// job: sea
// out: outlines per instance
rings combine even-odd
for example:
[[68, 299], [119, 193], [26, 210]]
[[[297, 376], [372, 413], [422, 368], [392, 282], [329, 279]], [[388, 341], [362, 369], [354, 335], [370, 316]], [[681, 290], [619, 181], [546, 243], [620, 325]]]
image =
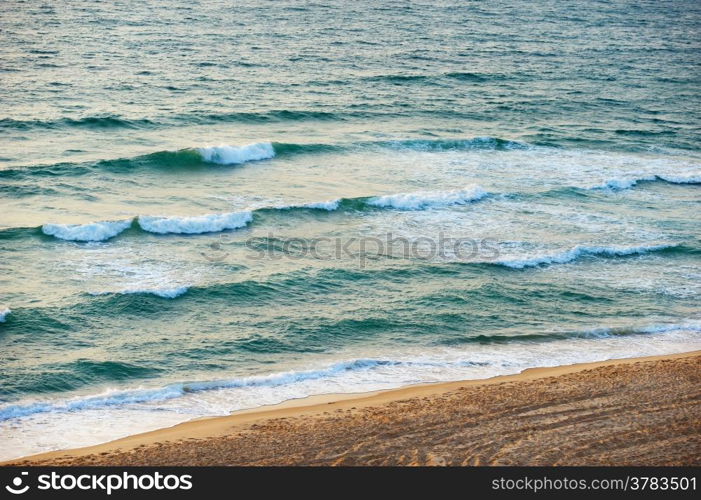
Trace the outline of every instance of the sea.
[[94, 444], [195, 419], [322, 394], [360, 393], [414, 384], [493, 377], [529, 368], [701, 350], [701, 3], [695, 0], [487, 1], [116, 0], [4, 1], [0, 3], [0, 459]]

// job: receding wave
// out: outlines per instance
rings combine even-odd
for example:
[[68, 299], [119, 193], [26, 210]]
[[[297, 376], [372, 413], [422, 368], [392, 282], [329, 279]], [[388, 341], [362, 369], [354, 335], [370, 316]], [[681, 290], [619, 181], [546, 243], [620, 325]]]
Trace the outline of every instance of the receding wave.
[[[375, 359], [375, 358], [342, 361], [317, 369], [283, 372], [266, 375], [213, 380], [175, 383], [159, 387], [127, 390], [110, 390], [98, 395], [51, 401], [39, 401], [9, 404], [0, 407], [0, 422], [41, 413], [55, 412], [60, 413], [132, 405], [164, 402], [200, 392], [242, 388], [271, 388], [289, 386], [300, 383], [337, 377], [356, 372], [371, 372], [376, 369], [383, 370], [390, 368], [425, 368], [431, 370], [443, 368], [460, 368], [490, 365], [485, 361], [459, 360], [451, 361]], [[449, 343], [528, 343], [587, 338], [592, 339], [631, 335], [644, 335], [675, 332], [701, 332], [701, 326], [696, 322], [673, 324], [658, 324], [640, 327], [618, 328], [599, 328], [587, 331], [557, 332], [545, 333], [541, 335], [511, 336], [504, 335], [484, 336], [471, 336], [454, 339]], [[129, 366], [129, 372], [134, 372], [137, 377], [142, 370], [134, 366]]]
[[624, 246], [577, 246], [569, 250], [546, 254], [536, 255], [524, 258], [508, 259], [500, 259], [490, 262], [494, 264], [516, 269], [545, 266], [555, 264], [563, 264], [575, 261], [580, 258], [591, 256], [616, 257], [642, 254], [670, 249], [678, 247], [678, 245], [670, 244], [661, 244], [657, 245], [647, 245], [626, 247]]
[[0, 409], [0, 421], [26, 416], [38, 413], [75, 411], [122, 405], [164, 401], [183, 396], [189, 393], [220, 389], [250, 387], [274, 387], [312, 380], [321, 379], [351, 371], [372, 369], [377, 367], [397, 365], [408, 362], [372, 359], [358, 359], [350, 361], [337, 363], [321, 369], [304, 371], [279, 373], [266, 376], [257, 376], [198, 382], [178, 383], [157, 388], [107, 392], [106, 394], [57, 402], [43, 402], [21, 405], [8, 405]]

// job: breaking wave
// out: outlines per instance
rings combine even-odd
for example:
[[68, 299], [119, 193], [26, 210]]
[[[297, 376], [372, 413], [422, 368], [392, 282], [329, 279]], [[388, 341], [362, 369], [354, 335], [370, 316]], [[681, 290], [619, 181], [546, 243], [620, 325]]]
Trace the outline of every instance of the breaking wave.
[[701, 174], [687, 175], [652, 174], [635, 177], [617, 178], [608, 180], [602, 184], [590, 187], [589, 189], [606, 189], [614, 191], [618, 191], [631, 188], [642, 182], [649, 182], [660, 181], [672, 184], [701, 184]]
[[252, 212], [248, 211], [237, 212], [187, 217], [173, 217], [139, 216], [137, 220], [138, 225], [145, 231], [160, 234], [197, 234], [236, 229], [246, 226], [252, 219]]
[[629, 247], [619, 246], [577, 246], [569, 250], [548, 254], [536, 255], [531, 257], [518, 259], [499, 259], [491, 263], [515, 269], [544, 266], [554, 264], [562, 264], [571, 262], [583, 257], [592, 256], [598, 256], [611, 257], [626, 256], [649, 253], [677, 247], [677, 245], [665, 244], [636, 246]]
[[84, 224], [43, 224], [42, 229], [43, 233], [64, 240], [85, 242], [92, 241], [104, 241], [116, 236], [128, 228], [132, 225], [132, 220], [124, 220], [120, 221], [109, 221]]
[[460, 190], [436, 191], [422, 191], [381, 196], [368, 199], [366, 203], [371, 206], [393, 208], [407, 210], [418, 210], [422, 209], [460, 204], [464, 204], [482, 199], [487, 196], [487, 192], [479, 186], [468, 186]]
[[225, 145], [205, 147], [197, 149], [205, 162], [215, 163], [224, 165], [241, 164], [250, 161], [269, 159], [275, 156], [275, 150], [272, 143], [266, 142], [264, 143], [257, 143], [239, 147]]

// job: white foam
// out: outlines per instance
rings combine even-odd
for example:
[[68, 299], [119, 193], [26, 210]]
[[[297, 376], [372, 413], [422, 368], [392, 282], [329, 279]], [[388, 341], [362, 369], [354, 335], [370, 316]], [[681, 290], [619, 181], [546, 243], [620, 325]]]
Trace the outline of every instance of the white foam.
[[211, 232], [216, 232], [244, 227], [252, 220], [252, 213], [249, 211], [237, 212], [205, 215], [189, 217], [169, 217], [147, 216], [138, 216], [138, 225], [145, 231], [160, 234], [197, 234]]
[[615, 246], [577, 246], [569, 250], [551, 254], [538, 255], [522, 259], [501, 259], [493, 261], [493, 263], [516, 269], [520, 269], [542, 265], [569, 263], [583, 256], [624, 256], [652, 252], [672, 247], [675, 245], [663, 244], [661, 245], [655, 245], [627, 247]]
[[660, 180], [670, 183], [677, 184], [692, 184], [701, 183], [701, 175], [678, 175], [656, 174], [649, 174], [645, 175], [639, 175], [634, 177], [614, 178], [606, 181], [602, 184], [590, 187], [587, 189], [606, 189], [616, 191], [632, 188], [640, 182]]
[[8, 316], [11, 312], [11, 309], [10, 309], [6, 307], [4, 308], [0, 308], [0, 322], [5, 322], [6, 320], [7, 314]]
[[459, 190], [435, 191], [422, 191], [381, 196], [371, 198], [365, 202], [369, 205], [380, 207], [387, 207], [405, 210], [418, 210], [427, 208], [453, 205], [458, 204], [465, 204], [470, 202], [479, 200], [487, 196], [487, 192], [479, 186], [467, 186], [463, 189]]
[[42, 231], [46, 234], [60, 239], [72, 241], [104, 241], [113, 237], [119, 234], [131, 226], [133, 220], [123, 220], [119, 221], [110, 221], [98, 222], [80, 225], [68, 224], [43, 224]]
[[251, 161], [262, 160], [271, 158], [275, 156], [275, 152], [272, 143], [267, 142], [263, 143], [256, 143], [239, 147], [225, 145], [197, 148], [204, 161], [224, 165], [239, 164]]
[[182, 383], [176, 383], [160, 388], [125, 390], [110, 390], [95, 396], [79, 397], [57, 402], [38, 402], [22, 405], [18, 404], [6, 405], [0, 409], [0, 421], [30, 415], [35, 413], [76, 411], [102, 407], [141, 403], [161, 402], [196, 392], [230, 388], [263, 387], [275, 387], [294, 384], [307, 381], [332, 377], [356, 370], [367, 370], [382, 366], [414, 365], [418, 363], [375, 359], [358, 359], [336, 363], [316, 370], [282, 372], [263, 376], [255, 376], [229, 379]]
[[655, 334], [672, 332], [685, 331], [701, 332], [701, 321], [687, 321], [680, 324], [655, 324], [642, 327], [635, 330], [636, 333]]
[[701, 324], [697, 318], [667, 323], [661, 317], [657, 323], [630, 325], [622, 324], [604, 325], [587, 331], [556, 330], [549, 333], [566, 333], [569, 338], [544, 342], [517, 341], [500, 344], [471, 343], [467, 346], [432, 350], [421, 346], [400, 348], [393, 351], [391, 359], [387, 358], [382, 347], [361, 349], [340, 353], [341, 358], [332, 358], [325, 362], [312, 362], [310, 368], [255, 376], [245, 376], [195, 382], [175, 382], [154, 387], [115, 388], [94, 395], [78, 395], [63, 399], [33, 398], [0, 405], [0, 440], [4, 445], [0, 452], [0, 460], [56, 449], [90, 445], [204, 416], [224, 415], [237, 410], [267, 405], [318, 394], [351, 393], [388, 389], [410, 384], [485, 378], [519, 372], [527, 368], [563, 365], [619, 358], [686, 352], [701, 348]]
[[[376, 380], [380, 381], [386, 376], [411, 373], [412, 378], [422, 373], [427, 377], [424, 381], [448, 380], [455, 375], [444, 376], [448, 373], [464, 373], [464, 369], [481, 371], [488, 375], [509, 373], [514, 370], [503, 370], [508, 367], [526, 368], [579, 362], [579, 357], [565, 359], [560, 362], [532, 357], [541, 350], [562, 348], [563, 354], [572, 349], [573, 343], [607, 347], [606, 339], [626, 343], [620, 334], [639, 335], [642, 342], [653, 340], [665, 340], [659, 334], [674, 333], [683, 334], [679, 339], [696, 341], [701, 330], [701, 322], [697, 320], [686, 320], [680, 323], [666, 323], [621, 327], [601, 327], [569, 333], [570, 337], [551, 342], [535, 343], [530, 340], [521, 340], [515, 335], [513, 342], [497, 348], [471, 346], [467, 351], [460, 349], [442, 351], [438, 356], [415, 353], [407, 357], [400, 354], [397, 358], [378, 357], [348, 359], [306, 370], [280, 372], [263, 375], [233, 378], [172, 383], [161, 387], [126, 389], [111, 389], [99, 394], [52, 401], [36, 401], [0, 406], [0, 421], [46, 412], [66, 412], [127, 405], [162, 403], [172, 400], [224, 389], [249, 390], [266, 390], [280, 388], [290, 388], [303, 384], [326, 384], [346, 380], [347, 388], [351, 389], [353, 385], [350, 381], [361, 379], [366, 383]], [[513, 356], [513, 350], [521, 351], [522, 356]], [[527, 361], [519, 362], [525, 353]], [[584, 361], [590, 360], [584, 355]], [[420, 375], [415, 381], [421, 381]], [[402, 384], [408, 382], [402, 378]]]

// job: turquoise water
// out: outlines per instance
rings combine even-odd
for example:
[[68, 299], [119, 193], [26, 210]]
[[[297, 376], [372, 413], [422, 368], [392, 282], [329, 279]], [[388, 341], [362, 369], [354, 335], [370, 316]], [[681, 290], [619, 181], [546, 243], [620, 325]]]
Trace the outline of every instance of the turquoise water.
[[487, 377], [542, 366], [701, 349], [701, 226], [699, 220], [701, 169], [699, 2], [454, 2], [218, 2], [100, 2], [71, 0], [57, 5], [14, 1], [0, 4], [0, 420], [1, 458], [95, 443], [188, 420], [323, 393], [359, 392], [416, 383]]

